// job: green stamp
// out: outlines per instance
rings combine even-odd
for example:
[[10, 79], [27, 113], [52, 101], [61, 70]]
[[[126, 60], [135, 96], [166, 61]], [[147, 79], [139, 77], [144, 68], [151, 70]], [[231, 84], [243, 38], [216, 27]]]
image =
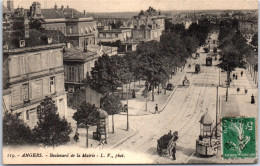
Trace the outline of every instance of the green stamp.
[[251, 118], [245, 117], [238, 118], [224, 117], [226, 118], [222, 118], [222, 124], [223, 152], [223, 157], [224, 159], [235, 158], [251, 158], [256, 156], [256, 150], [255, 129], [255, 118]]

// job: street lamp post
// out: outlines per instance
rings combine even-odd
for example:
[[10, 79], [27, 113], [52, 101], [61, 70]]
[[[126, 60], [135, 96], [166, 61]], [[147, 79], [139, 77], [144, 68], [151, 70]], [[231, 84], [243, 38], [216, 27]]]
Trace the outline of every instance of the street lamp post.
[[129, 121], [128, 108], [128, 92], [127, 85], [126, 85], [127, 99], [127, 128], [126, 128], [128, 132], [129, 128]]
[[215, 136], [217, 139], [217, 129], [218, 115], [218, 85], [217, 87], [216, 100], [216, 127]]
[[88, 148], [88, 126], [86, 122], [86, 148]]

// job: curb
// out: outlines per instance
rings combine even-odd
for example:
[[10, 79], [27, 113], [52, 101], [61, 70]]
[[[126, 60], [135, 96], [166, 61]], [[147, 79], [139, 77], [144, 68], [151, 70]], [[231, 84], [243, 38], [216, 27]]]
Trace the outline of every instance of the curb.
[[[159, 112], [162, 112], [165, 108], [171, 98], [178, 87], [178, 84], [174, 89], [171, 94], [166, 101], [162, 108]], [[183, 80], [184, 75], [183, 77], [182, 75], [181, 80]], [[181, 81], [180, 82], [181, 84]]]
[[[151, 115], [153, 113], [148, 113], [146, 114], [128, 114], [129, 117], [130, 116], [140, 116]], [[124, 114], [120, 113], [117, 115], [126, 115], [124, 116], [128, 115], [126, 113]]]
[[136, 129], [132, 128], [134, 130], [133, 134], [130, 134], [132, 135], [125, 137], [127, 138], [124, 138], [117, 143], [108, 149], [114, 149], [123, 143], [127, 140], [136, 135], [138, 132]]

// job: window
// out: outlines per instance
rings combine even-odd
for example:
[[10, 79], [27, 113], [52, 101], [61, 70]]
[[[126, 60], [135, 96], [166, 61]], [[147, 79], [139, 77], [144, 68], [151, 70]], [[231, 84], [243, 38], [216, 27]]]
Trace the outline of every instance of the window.
[[26, 120], [30, 120], [30, 112], [29, 111], [31, 110], [27, 110], [26, 113]]
[[50, 83], [49, 81], [50, 85], [49, 83], [50, 87], [50, 93], [55, 93], [55, 77], [50, 77]]
[[30, 101], [29, 100], [29, 83], [26, 83], [22, 85], [22, 97], [24, 102]]
[[70, 28], [69, 31], [70, 34], [72, 34], [72, 28]]
[[118, 38], [118, 34], [115, 34], [115, 37]]
[[103, 34], [103, 37], [106, 38], [106, 34]]

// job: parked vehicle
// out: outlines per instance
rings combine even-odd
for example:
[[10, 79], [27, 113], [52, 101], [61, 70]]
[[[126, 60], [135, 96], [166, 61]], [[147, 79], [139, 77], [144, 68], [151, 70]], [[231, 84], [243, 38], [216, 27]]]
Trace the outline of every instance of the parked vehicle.
[[174, 87], [173, 84], [169, 83], [168, 82], [166, 89], [172, 91]]

